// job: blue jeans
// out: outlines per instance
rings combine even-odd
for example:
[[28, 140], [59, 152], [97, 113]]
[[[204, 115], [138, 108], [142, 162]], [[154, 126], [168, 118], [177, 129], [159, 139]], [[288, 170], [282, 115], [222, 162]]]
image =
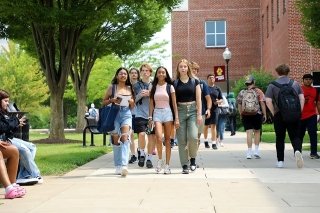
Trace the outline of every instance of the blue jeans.
[[[124, 141], [125, 142], [120, 141], [120, 145], [113, 145], [114, 163], [115, 166], [128, 166], [130, 147], [130, 142], [131, 144], [130, 135], [130, 130], [128, 133], [128, 140]], [[119, 111], [114, 122], [115, 122], [115, 130], [111, 132], [113, 133], [111, 134], [117, 134], [121, 137], [122, 132], [121, 131], [121, 127], [128, 125], [131, 130], [132, 125], [132, 114], [130, 108], [121, 106]]]
[[38, 176], [40, 176], [40, 172], [35, 162], [36, 148], [36, 147], [33, 143], [27, 142], [17, 138], [12, 138], [14, 139], [10, 139], [13, 145], [17, 147], [18, 148], [20, 160], [19, 161], [19, 171], [17, 177], [17, 179], [33, 178], [35, 178]]
[[219, 114], [218, 118], [217, 133], [218, 138], [219, 136], [219, 138], [221, 142], [224, 138], [225, 125], [226, 121], [227, 115], [225, 115]]
[[198, 128], [197, 121], [196, 104], [195, 103], [188, 105], [184, 105], [178, 104], [178, 111], [180, 126], [176, 131], [177, 135], [179, 154], [181, 166], [186, 165], [188, 165], [189, 160], [189, 156], [191, 158], [196, 158], [198, 149], [198, 145], [197, 141], [198, 137]]

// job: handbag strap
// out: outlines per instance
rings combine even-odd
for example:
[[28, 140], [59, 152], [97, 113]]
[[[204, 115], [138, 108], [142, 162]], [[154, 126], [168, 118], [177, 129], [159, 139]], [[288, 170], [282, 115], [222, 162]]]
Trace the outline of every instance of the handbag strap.
[[112, 84], [112, 92], [111, 97], [114, 98], [116, 89], [116, 85], [114, 84]]

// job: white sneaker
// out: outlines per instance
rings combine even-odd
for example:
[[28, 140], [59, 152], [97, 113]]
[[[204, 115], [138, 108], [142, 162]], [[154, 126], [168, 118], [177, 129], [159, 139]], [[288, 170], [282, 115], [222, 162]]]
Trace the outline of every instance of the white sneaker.
[[261, 158], [259, 154], [257, 153], [254, 154], [255, 159], [260, 159]]
[[116, 176], [117, 175], [121, 175], [121, 169], [122, 171], [121, 166], [116, 166], [115, 171]]
[[252, 153], [248, 151], [246, 155], [246, 159], [252, 159]]
[[301, 152], [297, 150], [296, 152], [295, 150], [295, 154], [296, 162], [298, 168], [302, 168], [304, 164]]
[[171, 170], [168, 164], [166, 164], [164, 168], [164, 174], [171, 174]]
[[43, 184], [44, 181], [43, 177], [39, 176], [35, 177], [38, 179], [38, 184]]
[[224, 147], [224, 145], [221, 141], [220, 143], [220, 147]]
[[16, 183], [22, 186], [31, 185], [37, 184], [39, 180], [37, 179], [39, 178], [27, 178], [23, 179], [18, 179], [17, 178]]
[[125, 177], [125, 175], [126, 177], [128, 173], [128, 169], [127, 166], [123, 166], [121, 172], [121, 176]]
[[284, 161], [278, 161], [276, 165], [277, 168], [283, 168], [284, 166]]
[[163, 163], [162, 159], [160, 160], [158, 160], [157, 165], [155, 169], [157, 173], [160, 173], [162, 169], [163, 165]]

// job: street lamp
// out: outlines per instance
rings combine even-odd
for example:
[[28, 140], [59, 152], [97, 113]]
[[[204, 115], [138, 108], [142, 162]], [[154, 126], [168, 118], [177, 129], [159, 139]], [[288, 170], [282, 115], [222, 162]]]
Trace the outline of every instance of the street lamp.
[[226, 62], [227, 67], [226, 65], [227, 80], [227, 97], [229, 94], [229, 69], [228, 65], [229, 61], [231, 58], [231, 53], [227, 47], [223, 53], [223, 57]]

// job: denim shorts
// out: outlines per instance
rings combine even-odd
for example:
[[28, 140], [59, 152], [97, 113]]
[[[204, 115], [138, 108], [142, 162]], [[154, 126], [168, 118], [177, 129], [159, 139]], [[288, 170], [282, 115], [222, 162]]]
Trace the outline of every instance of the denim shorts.
[[168, 108], [155, 108], [153, 114], [153, 121], [163, 123], [171, 121], [173, 121], [173, 115], [170, 107]]
[[117, 134], [121, 135], [121, 127], [126, 126], [126, 125], [130, 126], [130, 130], [132, 127], [132, 114], [130, 108], [126, 106], [121, 106], [119, 111], [116, 117], [114, 122], [115, 128], [111, 133], [113, 134]]

